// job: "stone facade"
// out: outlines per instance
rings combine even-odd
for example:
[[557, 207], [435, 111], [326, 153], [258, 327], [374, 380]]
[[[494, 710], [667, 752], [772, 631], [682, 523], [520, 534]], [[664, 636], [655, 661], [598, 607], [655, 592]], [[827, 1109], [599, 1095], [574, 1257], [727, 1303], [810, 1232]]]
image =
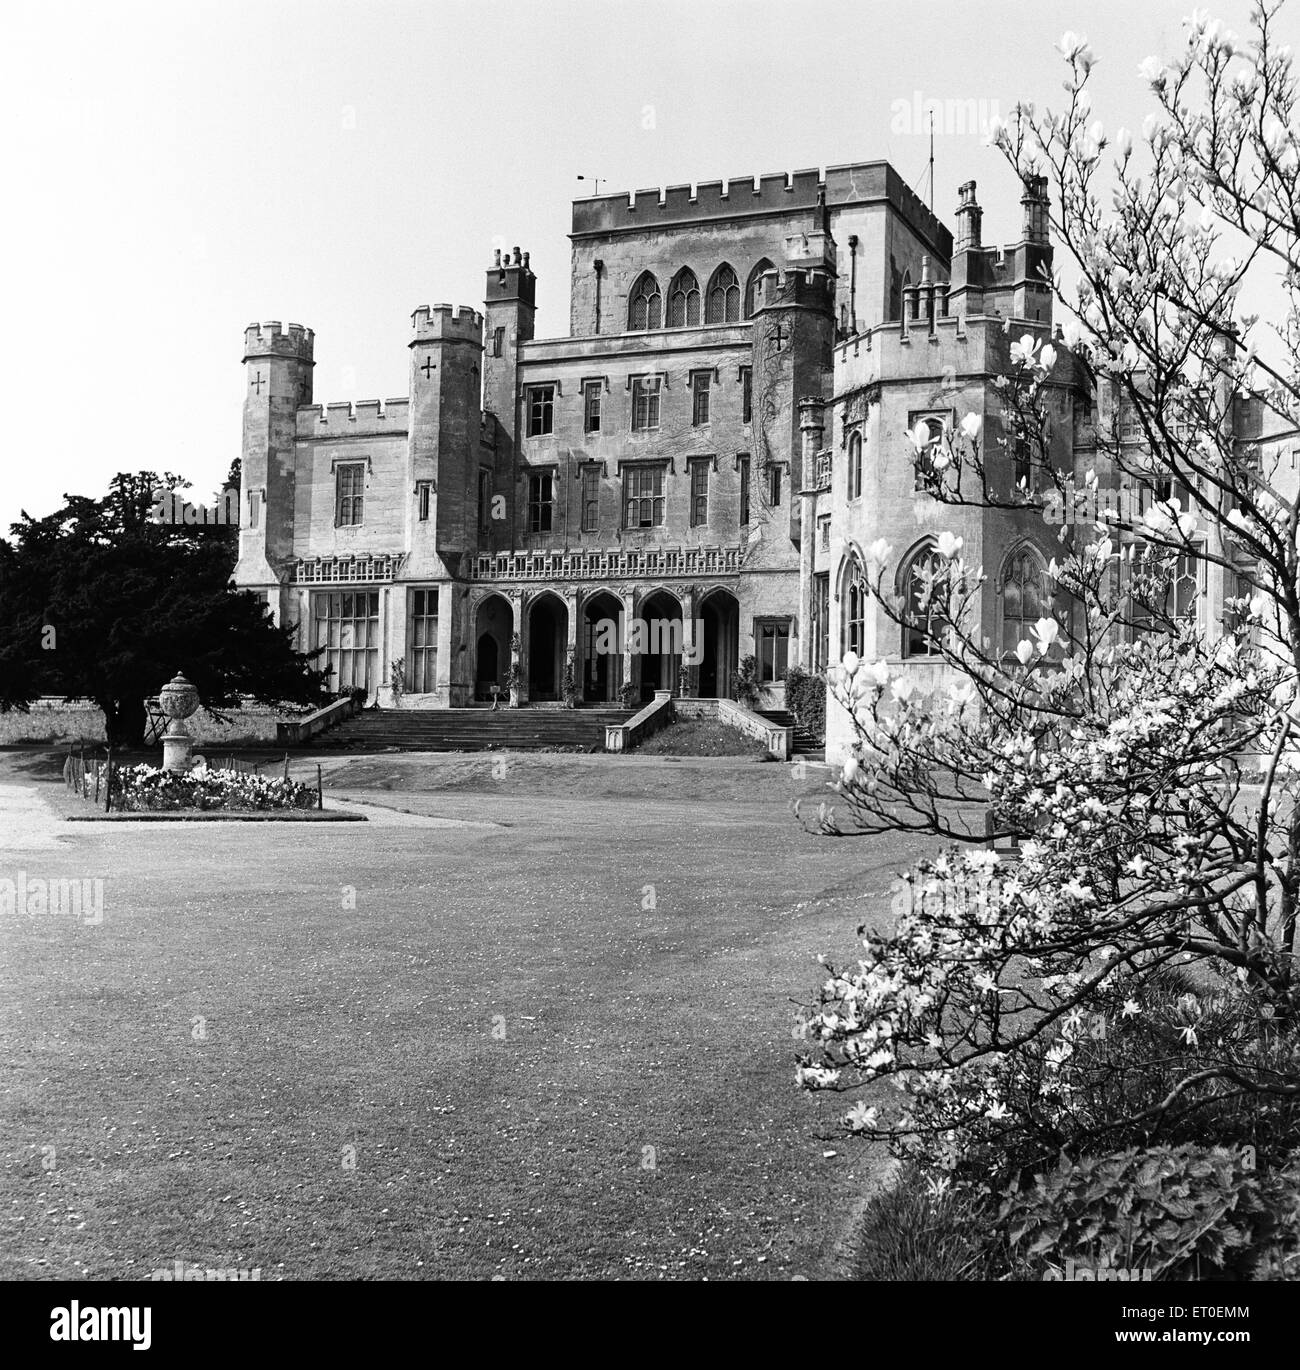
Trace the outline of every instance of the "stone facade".
[[439, 305], [413, 313], [408, 395], [390, 400], [324, 407], [312, 404], [313, 333], [299, 325], [251, 325], [244, 336], [246, 380], [238, 585], [262, 593], [276, 621], [297, 624], [301, 648], [324, 645], [335, 682], [392, 702], [396, 660], [405, 706], [466, 706], [508, 686], [514, 665], [522, 701], [560, 701], [569, 666], [582, 700], [649, 699], [657, 687], [707, 697], [732, 695], [742, 660], [754, 655], [765, 704], [782, 703], [785, 665], [814, 655], [804, 597], [810, 556], [799, 397], [833, 393], [836, 342], [895, 320], [924, 260], [948, 263], [952, 237], [886, 163], [869, 164], [584, 200], [573, 205], [570, 337], [535, 339], [535, 276], [517, 248], [488, 269], [483, 311]]
[[[560, 701], [568, 667], [583, 701], [647, 700], [658, 688], [700, 698], [732, 696], [742, 661], [755, 657], [765, 705], [780, 706], [787, 664], [820, 671], [852, 649], [915, 673], [921, 685], [944, 684], [944, 667], [861, 592], [866, 548], [881, 538], [895, 548], [888, 572], [901, 592], [938, 531], [961, 535], [966, 556], [989, 572], [976, 631], [1008, 651], [1026, 624], [1023, 609], [1038, 593], [1061, 531], [1035, 506], [1013, 510], [947, 506], [918, 491], [910, 430], [980, 417], [985, 453], [1006, 451], [993, 384], [1019, 336], [1053, 337], [1045, 180], [1025, 183], [1019, 240], [1003, 248], [984, 246], [974, 181], [960, 187], [954, 238], [885, 162], [597, 197], [573, 203], [569, 337], [535, 339], [535, 284], [528, 253], [501, 254], [487, 272], [484, 308], [421, 307], [412, 317], [408, 395], [356, 405], [312, 405], [313, 334], [273, 322], [247, 329], [239, 585], [262, 593], [277, 621], [297, 623], [300, 647], [325, 646], [336, 682], [392, 702], [396, 660], [407, 707], [468, 706], [514, 684], [521, 702]], [[1062, 472], [1107, 474], [1094, 437], [1119, 400], [1106, 386], [1095, 392], [1065, 351], [1050, 383], [1051, 459]], [[1232, 588], [1208, 565], [1198, 573], [1197, 612], [1213, 624]], [[842, 760], [853, 738], [849, 719], [830, 702], [827, 759]], [[1017, 478], [1011, 455], [1001, 460], [1008, 493]]]

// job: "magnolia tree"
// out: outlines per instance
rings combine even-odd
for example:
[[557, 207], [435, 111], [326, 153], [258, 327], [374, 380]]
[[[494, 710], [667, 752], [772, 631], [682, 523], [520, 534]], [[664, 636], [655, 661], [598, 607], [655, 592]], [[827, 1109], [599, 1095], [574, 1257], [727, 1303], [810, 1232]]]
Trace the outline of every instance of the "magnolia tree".
[[[809, 1088], [853, 1092], [888, 1079], [900, 1096], [869, 1089], [848, 1110], [848, 1127], [941, 1169], [982, 1160], [1003, 1176], [1056, 1156], [1146, 1140], [1203, 1139], [1226, 1117], [1272, 1120], [1284, 1137], [1300, 1109], [1295, 941], [1300, 879], [1300, 615], [1297, 490], [1265, 447], [1240, 443], [1232, 418], [1244, 395], [1270, 432], [1300, 428], [1300, 145], [1290, 53], [1273, 38], [1275, 5], [1262, 7], [1247, 45], [1198, 12], [1177, 60], [1142, 64], [1156, 104], [1139, 133], [1105, 130], [1087, 92], [1094, 58], [1085, 39], [1064, 35], [1065, 97], [1058, 112], [1021, 105], [992, 135], [1020, 175], [1049, 177], [1054, 235], [1075, 269], [1050, 285], [1071, 321], [1056, 346], [1029, 335], [1015, 342], [1000, 391], [999, 439], [1021, 458], [1019, 485], [1005, 487], [1009, 451], [987, 452], [973, 420], [928, 451], [925, 467], [938, 500], [998, 506], [1075, 502], [1088, 522], [1065, 522], [1035, 631], [1005, 656], [977, 632], [983, 570], [963, 560], [961, 539], [944, 533], [908, 607], [883, 576], [892, 549], [873, 546], [872, 594], [896, 622], [920, 608], [937, 652], [961, 677], [947, 695], [923, 695], [904, 674], [846, 655], [832, 688], [855, 722], [855, 748], [836, 786], [856, 832], [907, 830], [946, 839], [909, 877], [894, 930], [866, 935], [861, 959], [830, 973], [807, 1017], [799, 1081]], [[1048, 400], [1062, 383], [1108, 391], [1119, 403], [1097, 411], [1097, 462], [1079, 485], [1051, 453]], [[1244, 282], [1272, 266], [1279, 309], [1270, 331], [1237, 307]], [[1197, 623], [1182, 589], [1189, 570], [1227, 586], [1222, 622]], [[1019, 843], [1018, 860], [1001, 862], [985, 842], [984, 813]], [[1102, 499], [1108, 489], [1145, 492], [1136, 499]], [[823, 809], [818, 826], [841, 830]]]

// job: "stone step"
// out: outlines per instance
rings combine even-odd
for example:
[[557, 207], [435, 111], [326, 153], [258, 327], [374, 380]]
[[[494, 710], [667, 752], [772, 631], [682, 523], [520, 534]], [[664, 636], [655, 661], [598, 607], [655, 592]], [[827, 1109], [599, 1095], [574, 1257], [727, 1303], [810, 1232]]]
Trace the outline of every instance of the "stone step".
[[370, 709], [346, 721], [321, 738], [324, 745], [340, 747], [391, 747], [414, 750], [456, 751], [499, 750], [533, 750], [549, 747], [577, 747], [587, 751], [603, 748], [606, 726], [624, 722], [633, 715], [631, 711], [604, 709], [555, 710], [541, 709], [474, 709], [378, 710]]
[[824, 751], [824, 743], [806, 729], [796, 723], [792, 714], [787, 710], [759, 710], [760, 715], [777, 726], [793, 728], [792, 748], [795, 753], [819, 753]]

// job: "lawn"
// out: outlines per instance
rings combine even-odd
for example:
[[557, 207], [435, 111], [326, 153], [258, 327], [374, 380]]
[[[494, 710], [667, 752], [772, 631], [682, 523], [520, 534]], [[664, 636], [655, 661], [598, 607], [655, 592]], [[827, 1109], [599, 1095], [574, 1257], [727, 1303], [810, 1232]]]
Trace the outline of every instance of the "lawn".
[[896, 840], [840, 841], [806, 836], [787, 812], [791, 795], [824, 787], [826, 771], [717, 761], [534, 756], [329, 759], [327, 798], [360, 800], [372, 821], [323, 827], [63, 824], [43, 803], [58, 794], [57, 765], [0, 752], [0, 877], [104, 879], [103, 924], [0, 914], [0, 1278], [135, 1278], [178, 1260], [214, 1267], [261, 1267], [263, 1278], [814, 1278], [835, 1272], [852, 1205], [881, 1159], [830, 1135], [840, 1105], [793, 1088], [793, 1002], [817, 983], [816, 953], [849, 951], [856, 923], [888, 916], [883, 892], [908, 853]]
[[767, 756], [766, 744], [716, 720], [698, 719], [694, 720], [676, 720], [638, 744], [637, 750], [644, 755], [671, 755], [705, 757], [714, 756], [752, 757], [758, 760]]

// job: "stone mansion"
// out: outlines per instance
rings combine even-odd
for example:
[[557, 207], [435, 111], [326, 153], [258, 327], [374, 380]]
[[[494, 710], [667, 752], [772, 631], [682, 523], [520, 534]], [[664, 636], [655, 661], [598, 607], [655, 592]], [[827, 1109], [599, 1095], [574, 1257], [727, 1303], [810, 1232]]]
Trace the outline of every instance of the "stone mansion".
[[[913, 666], [929, 684], [939, 672], [923, 632], [901, 630], [864, 594], [865, 548], [879, 537], [892, 543], [900, 590], [945, 527], [965, 538], [966, 555], [988, 570], [982, 632], [1013, 647], [1042, 612], [1047, 561], [1060, 546], [1041, 509], [950, 508], [918, 492], [911, 431], [981, 416], [987, 452], [997, 450], [998, 414], [990, 380], [1009, 365], [1009, 345], [1026, 331], [1046, 337], [1052, 329], [1045, 181], [1026, 182], [1018, 242], [985, 247], [973, 181], [960, 187], [954, 236], [882, 161], [597, 197], [573, 202], [568, 335], [535, 338], [535, 278], [526, 252], [503, 255], [487, 269], [484, 310], [436, 304], [413, 312], [407, 395], [326, 407], [312, 402], [313, 332], [272, 322], [246, 329], [240, 544], [235, 583], [263, 595], [277, 622], [297, 624], [301, 649], [320, 647], [335, 682], [389, 702], [397, 668], [406, 707], [470, 707], [503, 687], [513, 666], [521, 703], [561, 701], [566, 679], [585, 703], [649, 699], [657, 688], [706, 697], [733, 695], [741, 663], [750, 656], [767, 705], [781, 705], [788, 668], [824, 669], [848, 650]], [[1086, 469], [1109, 402], [1067, 369], [1054, 391], [1053, 459]], [[848, 722], [834, 706], [828, 715], [828, 759], [846, 754]], [[640, 644], [625, 629], [638, 620], [673, 628]], [[1212, 615], [1224, 589], [1201, 582], [1195, 593]], [[620, 625], [615, 651], [601, 626]]]

